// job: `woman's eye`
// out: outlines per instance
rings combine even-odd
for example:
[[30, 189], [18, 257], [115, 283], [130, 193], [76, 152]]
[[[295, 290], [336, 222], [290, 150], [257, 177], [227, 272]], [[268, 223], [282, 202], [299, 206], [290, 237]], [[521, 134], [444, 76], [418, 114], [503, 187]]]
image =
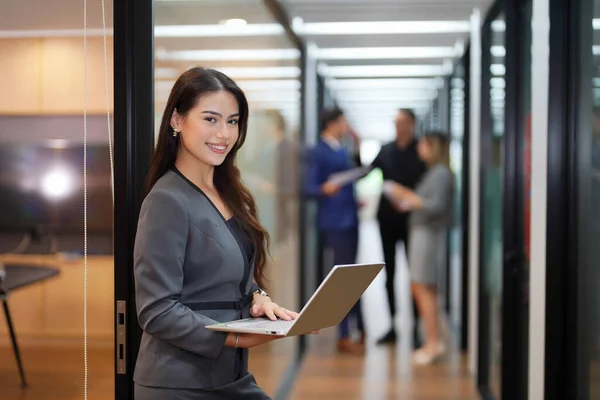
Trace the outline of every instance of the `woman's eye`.
[[229, 123], [231, 125], [238, 125], [239, 121], [234, 119], [235, 120], [230, 120]]
[[212, 117], [206, 117], [205, 120], [212, 123], [216, 123], [216, 118]]

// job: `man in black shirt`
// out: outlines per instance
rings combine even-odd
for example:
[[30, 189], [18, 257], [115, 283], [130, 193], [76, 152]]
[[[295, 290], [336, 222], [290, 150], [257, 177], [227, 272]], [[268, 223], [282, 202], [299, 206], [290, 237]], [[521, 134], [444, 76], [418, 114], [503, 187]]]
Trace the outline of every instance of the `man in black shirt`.
[[[396, 140], [383, 146], [380, 152], [374, 161], [372, 167], [381, 169], [384, 180], [392, 180], [413, 189], [425, 171], [425, 165], [420, 159], [417, 153], [417, 142], [414, 136], [416, 117], [410, 109], [399, 109], [396, 118]], [[382, 240], [387, 279], [386, 286], [392, 321], [392, 329], [377, 342], [380, 344], [396, 342], [396, 333], [394, 327], [394, 318], [396, 314], [395, 292], [394, 287], [396, 260], [396, 244], [400, 240], [408, 251], [408, 213], [397, 211], [386, 197], [382, 195], [377, 216]], [[418, 345], [418, 336], [417, 332], [418, 320], [418, 314], [413, 301], [413, 309], [415, 318], [414, 345]]]

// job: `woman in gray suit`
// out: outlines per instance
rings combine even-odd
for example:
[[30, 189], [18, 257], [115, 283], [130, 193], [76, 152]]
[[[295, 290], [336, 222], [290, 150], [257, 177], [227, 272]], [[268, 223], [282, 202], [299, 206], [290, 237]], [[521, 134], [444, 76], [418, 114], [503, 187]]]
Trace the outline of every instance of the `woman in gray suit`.
[[266, 316], [273, 320], [278, 317], [287, 320], [296, 318], [297, 314], [278, 306], [263, 289], [263, 276], [268, 254], [269, 236], [259, 221], [254, 198], [241, 181], [235, 158], [246, 137], [248, 114], [248, 104], [244, 94], [234, 82], [222, 73], [210, 69], [192, 68], [179, 78], [171, 91], [163, 117], [148, 180], [149, 192], [142, 205], [134, 250], [135, 287], [139, 323], [144, 330], [134, 375], [136, 399], [150, 400], [235, 399], [268, 399], [247, 370], [248, 349], [273, 340], [271, 336], [216, 332], [205, 329], [207, 325], [240, 318]]
[[408, 256], [408, 262], [411, 278], [411, 287], [418, 309], [426, 328], [426, 340], [423, 346], [414, 352], [413, 361], [418, 364], [431, 364], [445, 352], [445, 346], [439, 335], [439, 320], [437, 286], [440, 282], [440, 277], [446, 267], [447, 235], [452, 213], [452, 196], [453, 190], [452, 177], [449, 166], [449, 144], [445, 135], [437, 132], [425, 134], [418, 142], [418, 154], [425, 163], [428, 169], [413, 191], [398, 184], [393, 187], [394, 196], [398, 201], [396, 206], [404, 211], [410, 210], [409, 224], [410, 236]]

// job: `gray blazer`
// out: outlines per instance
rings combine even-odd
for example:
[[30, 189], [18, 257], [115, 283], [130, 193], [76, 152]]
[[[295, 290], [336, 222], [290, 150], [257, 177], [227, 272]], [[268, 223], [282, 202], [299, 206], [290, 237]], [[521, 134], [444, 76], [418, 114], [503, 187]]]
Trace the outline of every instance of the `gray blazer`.
[[410, 212], [409, 222], [409, 226], [424, 225], [434, 228], [448, 228], [452, 220], [452, 201], [453, 189], [452, 174], [445, 165], [438, 164], [429, 168], [418, 183], [415, 189], [415, 193], [423, 199], [423, 207]]
[[451, 172], [444, 166], [439, 164], [429, 168], [416, 187], [415, 192], [423, 199], [423, 208], [412, 210], [409, 219], [409, 230], [410, 228], [408, 259], [411, 277], [413, 282], [435, 286], [442, 281], [446, 269], [447, 239], [447, 230], [450, 224], [452, 216], [452, 196], [453, 192]]
[[[259, 287], [252, 281], [254, 263], [246, 264], [242, 249], [220, 213], [204, 193], [176, 170], [170, 170], [156, 184], [143, 202], [139, 220], [134, 252], [134, 269], [136, 298], [139, 323], [144, 331], [134, 374], [134, 381], [139, 385], [166, 388], [196, 389], [215, 388], [236, 381], [235, 364], [238, 351], [242, 351], [242, 372], [247, 371], [247, 351], [223, 346], [228, 334], [204, 329], [208, 325], [249, 316], [251, 293]], [[243, 294], [247, 294], [245, 303], [240, 302]]]

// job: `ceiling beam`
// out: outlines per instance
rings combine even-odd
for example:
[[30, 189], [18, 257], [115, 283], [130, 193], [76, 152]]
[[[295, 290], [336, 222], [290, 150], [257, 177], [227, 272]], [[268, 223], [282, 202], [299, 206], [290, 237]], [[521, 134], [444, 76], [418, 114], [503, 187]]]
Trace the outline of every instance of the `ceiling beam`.
[[290, 39], [298, 49], [304, 48], [304, 42], [302, 38], [296, 33], [292, 27], [291, 21], [286, 11], [278, 0], [263, 0], [265, 5], [274, 17], [284, 29]]

